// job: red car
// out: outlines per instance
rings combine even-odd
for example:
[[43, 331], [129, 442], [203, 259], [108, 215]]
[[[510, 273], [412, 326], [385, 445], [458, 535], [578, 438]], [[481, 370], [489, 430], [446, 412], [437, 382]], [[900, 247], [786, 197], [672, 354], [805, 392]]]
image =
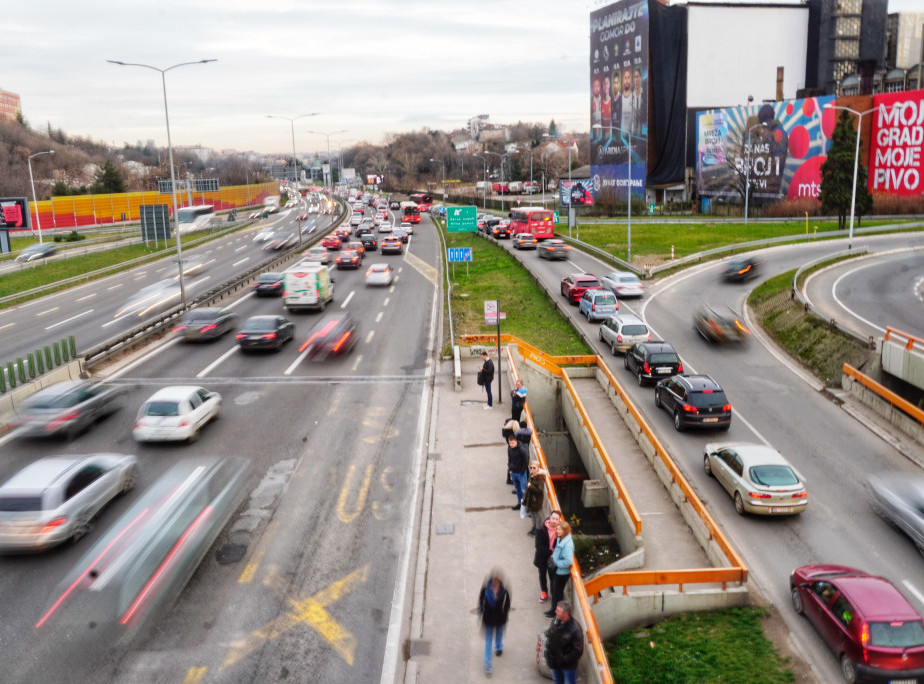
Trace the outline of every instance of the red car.
[[569, 275], [561, 280], [561, 294], [568, 299], [571, 304], [576, 304], [587, 290], [592, 289], [601, 289], [602, 286], [597, 277], [591, 274], [578, 273]]
[[842, 674], [847, 682], [872, 681], [920, 681], [924, 676], [924, 618], [889, 580], [853, 568], [836, 565], [816, 564], [796, 568], [790, 575], [791, 602], [795, 611], [806, 616], [838, 658]]
[[360, 267], [362, 260], [358, 252], [351, 250], [343, 250], [336, 259], [336, 265], [338, 269], [352, 268], [357, 269]]
[[340, 250], [342, 242], [338, 236], [334, 235], [327, 235], [322, 241], [322, 246], [330, 250]]

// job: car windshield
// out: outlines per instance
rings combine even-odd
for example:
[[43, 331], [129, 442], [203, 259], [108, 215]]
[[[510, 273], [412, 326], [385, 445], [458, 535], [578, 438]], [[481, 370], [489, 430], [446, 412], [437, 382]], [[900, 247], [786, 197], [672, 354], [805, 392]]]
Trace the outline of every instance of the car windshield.
[[870, 622], [869, 627], [869, 645], [875, 646], [901, 648], [916, 647], [924, 645], [924, 627], [919, 619], [902, 622]]
[[763, 465], [751, 467], [749, 471], [751, 480], [757, 484], [765, 486], [776, 486], [797, 485], [799, 481], [792, 469], [787, 466], [781, 465]]
[[0, 511], [7, 512], [19, 512], [42, 511], [42, 498], [40, 494], [39, 496], [6, 496], [0, 497]]
[[623, 334], [628, 335], [645, 335], [648, 331], [646, 326], [641, 324], [625, 325], [622, 330]]
[[674, 353], [653, 353], [651, 356], [650, 363], [655, 364], [675, 364], [679, 362], [678, 356]]
[[179, 409], [178, 402], [172, 401], [154, 401], [148, 403], [145, 407], [144, 414], [148, 416], [179, 416]]
[[728, 403], [724, 391], [718, 390], [711, 391], [691, 392], [690, 401], [692, 405], [698, 408], [704, 408], [718, 406], [723, 406]]
[[34, 396], [27, 404], [28, 409], [54, 409], [70, 407], [78, 403], [82, 398], [84, 393], [77, 391], [69, 391], [62, 394], [51, 396]]

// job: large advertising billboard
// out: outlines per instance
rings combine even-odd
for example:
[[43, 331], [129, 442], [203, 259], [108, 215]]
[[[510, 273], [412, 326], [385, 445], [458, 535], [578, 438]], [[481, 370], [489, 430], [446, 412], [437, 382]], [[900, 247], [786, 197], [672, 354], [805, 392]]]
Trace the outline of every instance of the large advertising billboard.
[[767, 201], [820, 196], [821, 164], [825, 161], [835, 121], [835, 111], [823, 107], [834, 100], [833, 95], [697, 112], [697, 188], [700, 196], [744, 202], [745, 185], [750, 185], [749, 198]]
[[875, 95], [873, 102], [875, 108], [872, 113], [868, 184], [870, 192], [903, 195], [921, 195], [924, 191], [924, 157], [921, 150], [924, 145], [924, 90]]
[[591, 128], [590, 140], [591, 172], [597, 199], [627, 199], [630, 180], [633, 196], [644, 196], [646, 171], [648, 124], [649, 13], [648, 0], [621, 0], [590, 14]]

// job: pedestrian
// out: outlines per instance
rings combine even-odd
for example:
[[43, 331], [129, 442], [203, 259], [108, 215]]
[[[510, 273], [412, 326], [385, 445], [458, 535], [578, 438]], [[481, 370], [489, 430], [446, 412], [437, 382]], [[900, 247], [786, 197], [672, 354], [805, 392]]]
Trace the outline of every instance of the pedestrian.
[[539, 467], [538, 461], [532, 460], [529, 464], [528, 479], [524, 496], [524, 504], [526, 511], [531, 516], [531, 528], [528, 533], [530, 535], [535, 535], [542, 523], [542, 510], [544, 502], [545, 484], [545, 476], [547, 472]]
[[553, 680], [555, 684], [576, 684], [577, 666], [584, 650], [584, 637], [580, 624], [572, 616], [572, 606], [566, 601], [559, 601], [554, 612], [555, 620], [546, 631], [545, 659], [553, 674]]
[[520, 420], [521, 414], [525, 407], [526, 401], [527, 391], [521, 379], [517, 379], [515, 388], [510, 392], [511, 400], [511, 416], [513, 420]]
[[[574, 553], [574, 545], [571, 533], [571, 525], [565, 521], [561, 521], [556, 529], [557, 539], [549, 561], [551, 587], [552, 605], [557, 606], [559, 602], [563, 600], [565, 587], [569, 579]], [[545, 613], [546, 617], [553, 618], [557, 615], [554, 609]]]
[[549, 561], [557, 536], [557, 528], [561, 520], [561, 511], [553, 510], [550, 515], [541, 525], [535, 534], [535, 551], [533, 564], [537, 567], [539, 574], [540, 593], [539, 598], [540, 603], [548, 602], [550, 585], [547, 580], [553, 572], [549, 567]]
[[520, 421], [517, 428], [514, 433], [520, 442], [528, 446], [531, 441], [532, 435], [533, 433], [525, 421]]
[[491, 409], [493, 405], [492, 386], [495, 370], [494, 365], [489, 357], [487, 352], [483, 351], [481, 355], [483, 362], [482, 367], [480, 371], [487, 397], [487, 403], [484, 409]]
[[[516, 505], [512, 506], [512, 510], [519, 510], [522, 505], [527, 479], [529, 457], [528, 446], [519, 441], [515, 434], [508, 439], [508, 469], [511, 475], [515, 489], [517, 500]], [[525, 518], [525, 508], [521, 513]]]
[[478, 608], [485, 637], [484, 666], [486, 675], [492, 673], [492, 640], [496, 656], [501, 656], [503, 652], [503, 636], [504, 628], [507, 622], [511, 599], [509, 590], [505, 586], [499, 570], [493, 570], [480, 591], [478, 602]]
[[[510, 437], [515, 435], [520, 428], [520, 424], [514, 420], [509, 420], [502, 426], [502, 436], [505, 444], [509, 441]], [[513, 482], [511, 478], [509, 468], [505, 468], [506, 478], [505, 485], [513, 485]], [[512, 493], [516, 494], [515, 488]]]

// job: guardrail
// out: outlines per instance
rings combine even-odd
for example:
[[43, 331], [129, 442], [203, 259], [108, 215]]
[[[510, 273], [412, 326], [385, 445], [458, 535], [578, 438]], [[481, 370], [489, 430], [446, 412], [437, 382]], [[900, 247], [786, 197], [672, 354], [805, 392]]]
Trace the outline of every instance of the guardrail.
[[890, 408], [899, 410], [924, 428], [924, 412], [918, 407], [864, 374], [845, 362], [842, 367], [842, 372], [847, 376], [853, 379], [888, 403]]

